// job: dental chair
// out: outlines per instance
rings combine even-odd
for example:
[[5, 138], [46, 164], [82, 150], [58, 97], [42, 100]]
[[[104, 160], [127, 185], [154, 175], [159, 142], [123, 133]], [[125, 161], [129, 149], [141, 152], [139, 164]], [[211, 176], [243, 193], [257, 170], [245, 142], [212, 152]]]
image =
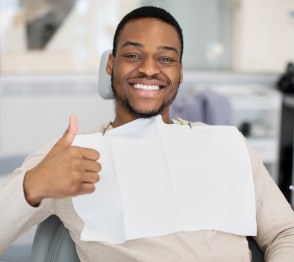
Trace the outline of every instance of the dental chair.
[[32, 247], [31, 256], [31, 262], [78, 262], [79, 260], [74, 243], [70, 236], [69, 231], [65, 228], [63, 224], [57, 216], [53, 215], [38, 225], [34, 239]]
[[[70, 236], [69, 231], [65, 228], [63, 224], [56, 215], [51, 216], [41, 223], [38, 226], [35, 237], [33, 243], [31, 257], [31, 262], [75, 262], [79, 260], [74, 243]], [[109, 54], [111, 53], [111, 49], [102, 54], [99, 72], [99, 77], [98, 86], [99, 92], [102, 98], [107, 99], [113, 99], [113, 95], [111, 87], [111, 83], [109, 75], [107, 74], [105, 70]], [[248, 237], [249, 246], [251, 250], [252, 254], [252, 262], [263, 262], [263, 254], [260, 250], [258, 246], [252, 237]]]

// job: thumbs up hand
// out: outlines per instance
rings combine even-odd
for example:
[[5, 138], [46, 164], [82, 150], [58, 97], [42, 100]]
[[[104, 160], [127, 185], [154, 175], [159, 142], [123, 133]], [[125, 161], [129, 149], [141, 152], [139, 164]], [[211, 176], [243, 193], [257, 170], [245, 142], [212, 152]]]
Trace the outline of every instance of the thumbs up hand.
[[69, 126], [65, 132], [41, 162], [35, 167], [26, 173], [24, 181], [24, 190], [26, 199], [29, 204], [36, 207], [44, 198], [62, 199], [63, 198], [92, 193], [95, 189], [95, 183], [99, 181], [99, 175], [98, 173], [101, 169], [101, 165], [97, 161], [99, 158], [99, 154], [96, 150], [73, 146], [72, 143], [77, 133], [77, 122], [76, 117], [72, 115], [70, 118]]

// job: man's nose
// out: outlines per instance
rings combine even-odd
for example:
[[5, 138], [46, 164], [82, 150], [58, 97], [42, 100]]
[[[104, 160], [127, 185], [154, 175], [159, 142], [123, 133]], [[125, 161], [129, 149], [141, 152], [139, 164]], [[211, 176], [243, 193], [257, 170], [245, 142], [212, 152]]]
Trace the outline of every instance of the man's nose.
[[139, 72], [144, 74], [148, 76], [152, 76], [158, 74], [159, 74], [160, 71], [156, 62], [153, 58], [145, 58], [140, 65], [138, 69]]

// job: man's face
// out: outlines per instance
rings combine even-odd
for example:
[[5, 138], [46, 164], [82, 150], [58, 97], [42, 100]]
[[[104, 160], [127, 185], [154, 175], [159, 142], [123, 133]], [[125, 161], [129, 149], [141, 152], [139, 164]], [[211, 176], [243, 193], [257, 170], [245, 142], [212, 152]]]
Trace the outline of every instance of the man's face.
[[121, 32], [117, 44], [117, 49], [115, 57], [111, 55], [108, 62], [107, 72], [112, 75], [112, 86], [116, 100], [116, 111], [117, 117], [135, 119], [139, 117], [150, 117], [158, 114], [162, 114], [163, 118], [169, 119], [168, 111], [168, 107], [176, 96], [179, 84], [182, 79], [182, 65], [180, 62], [180, 41], [176, 30], [172, 26], [157, 19], [146, 18], [131, 21], [127, 23]]

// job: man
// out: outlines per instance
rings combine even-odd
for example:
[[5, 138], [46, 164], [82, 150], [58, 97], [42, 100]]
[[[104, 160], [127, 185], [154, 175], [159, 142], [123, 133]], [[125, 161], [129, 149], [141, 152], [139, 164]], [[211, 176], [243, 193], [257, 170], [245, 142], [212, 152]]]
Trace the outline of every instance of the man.
[[[16, 170], [12, 181], [1, 190], [0, 208], [3, 214], [0, 227], [0, 249], [2, 250], [20, 234], [35, 224], [39, 223], [51, 214], [58, 215], [70, 232], [75, 243], [79, 257], [83, 261], [235, 261], [250, 261], [251, 257], [246, 237], [241, 235], [212, 230], [189, 231], [136, 239], [119, 244], [103, 241], [94, 241], [86, 242], [79, 239], [84, 225], [73, 206], [72, 197], [84, 194], [91, 194], [95, 189], [95, 185], [99, 180], [99, 173], [101, 169], [99, 162], [99, 153], [93, 149], [71, 146], [77, 132], [77, 120], [71, 115], [69, 127], [55, 145], [50, 145], [27, 158], [22, 167]], [[173, 17], [163, 9], [152, 7], [143, 7], [133, 11], [124, 17], [118, 26], [114, 38], [113, 51], [108, 60], [107, 71], [112, 77], [112, 86], [115, 97], [116, 115], [115, 120], [100, 131], [104, 133], [140, 118], [149, 118], [160, 114], [165, 124], [178, 123], [170, 119], [168, 111], [182, 80], [182, 68], [183, 40], [181, 28]], [[265, 253], [266, 261], [294, 261], [294, 216], [291, 208], [267, 173], [259, 157], [251, 147], [247, 145], [251, 163], [255, 189], [257, 232], [256, 240]], [[14, 196], [13, 203], [7, 203], [6, 199], [10, 198]]]

